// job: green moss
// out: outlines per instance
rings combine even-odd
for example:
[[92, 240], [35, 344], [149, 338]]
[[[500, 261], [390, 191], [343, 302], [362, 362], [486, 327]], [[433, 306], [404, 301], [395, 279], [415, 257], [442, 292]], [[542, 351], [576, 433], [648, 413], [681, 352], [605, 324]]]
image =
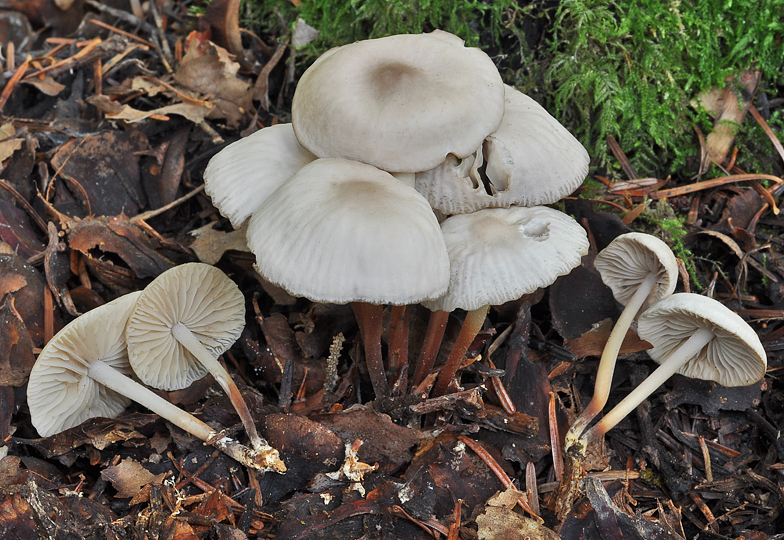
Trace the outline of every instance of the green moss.
[[249, 14], [255, 21], [268, 21], [273, 17], [277, 18], [276, 9], [290, 24], [298, 16], [319, 30], [320, 36], [314, 47], [320, 52], [332, 47], [360, 40], [404, 33], [417, 33], [440, 29], [450, 32], [465, 39], [468, 45], [475, 46], [480, 43], [480, 34], [487, 33], [488, 41], [497, 43], [504, 28], [504, 21], [512, 17], [519, 8], [514, 0], [352, 0], [337, 2], [330, 0], [302, 0], [296, 9], [288, 0], [248, 0]]
[[694, 123], [710, 126], [707, 114], [690, 108], [688, 103], [698, 93], [715, 85], [723, 86], [726, 78], [752, 66], [760, 70], [764, 80], [774, 85], [782, 81], [781, 67], [784, 62], [784, 24], [780, 15], [784, 10], [784, 0], [692, 0], [663, 2], [659, 0], [616, 1], [596, 0], [563, 0], [558, 10], [551, 42], [551, 57], [545, 73], [546, 89], [558, 116], [573, 130], [601, 165], [612, 159], [605, 142], [608, 135], [615, 137], [640, 174], [653, 173], [659, 166], [681, 166], [688, 158], [698, 154], [698, 142], [692, 131]]
[[656, 230], [651, 232], [663, 238], [670, 246], [676, 257], [682, 260], [696, 290], [702, 290], [703, 286], [698, 277], [696, 268], [693, 262], [693, 253], [685, 245], [683, 241], [688, 233], [684, 217], [677, 216], [666, 200], [660, 200], [653, 208], [644, 210], [641, 217]]

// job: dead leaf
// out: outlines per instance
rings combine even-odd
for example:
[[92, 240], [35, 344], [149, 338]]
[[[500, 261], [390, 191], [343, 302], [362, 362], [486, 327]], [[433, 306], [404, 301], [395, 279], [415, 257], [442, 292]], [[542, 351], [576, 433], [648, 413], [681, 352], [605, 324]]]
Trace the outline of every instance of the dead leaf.
[[184, 87], [204, 95], [213, 95], [214, 106], [207, 115], [208, 119], [225, 118], [228, 126], [232, 128], [239, 126], [243, 118], [252, 109], [252, 86], [236, 76], [240, 65], [229, 58], [229, 51], [210, 42], [201, 44], [193, 39], [174, 76], [175, 81]]
[[153, 475], [138, 462], [128, 458], [121, 461], [118, 465], [109, 467], [101, 471], [101, 477], [110, 482], [118, 492], [116, 498], [130, 498], [135, 496], [146, 484], [161, 483], [168, 474], [164, 473]]
[[48, 96], [56, 96], [66, 88], [66, 86], [56, 81], [52, 78], [48, 76], [44, 76], [43, 78], [34, 78], [23, 80], [22, 83], [32, 86], [42, 93]]
[[251, 71], [252, 67], [245, 58], [243, 49], [239, 22], [240, 0], [211, 0], [203, 19], [209, 26], [211, 32], [212, 40], [218, 45], [225, 48], [235, 56], [244, 69]]
[[14, 298], [9, 295], [0, 309], [0, 386], [20, 386], [26, 382], [35, 360], [33, 352], [33, 343], [21, 318], [14, 308]]
[[164, 117], [170, 114], [176, 114], [183, 117], [196, 124], [202, 123], [211, 109], [206, 105], [201, 105], [190, 103], [179, 103], [163, 107], [149, 111], [143, 111], [135, 109], [128, 105], [120, 105], [110, 100], [107, 96], [100, 95], [87, 98], [86, 101], [105, 113], [108, 119], [119, 120], [123, 120], [132, 123], [139, 122], [154, 116]]
[[[52, 158], [52, 167], [60, 171], [60, 175], [67, 180], [72, 179], [66, 185], [78, 199], [88, 198], [83, 203], [89, 205], [89, 213], [100, 216], [113, 216], [123, 213], [135, 216], [146, 203], [140, 180], [138, 153], [149, 150], [149, 144], [146, 137], [138, 130], [121, 131], [117, 130], [104, 132], [79, 139], [73, 139], [63, 144]], [[86, 208], [80, 213], [80, 217], [85, 217], [88, 213]], [[64, 184], [57, 184], [57, 190], [64, 189]]]
[[13, 153], [21, 148], [24, 139], [20, 138], [16, 138], [12, 139], [7, 139], [0, 142], [0, 162], [4, 161], [10, 157]]
[[4, 495], [0, 501], [0, 531], [4, 531], [4, 537], [8, 540], [25, 540], [39, 538], [38, 529], [31, 506], [22, 496], [19, 492]]
[[214, 230], [215, 222], [211, 222], [206, 225], [198, 229], [192, 231], [188, 233], [196, 238], [189, 246], [194, 252], [201, 262], [212, 265], [216, 264], [227, 250], [233, 250], [246, 252], [250, 251], [245, 240], [245, 233], [247, 226], [247, 221], [240, 229], [229, 232], [219, 231]]
[[492, 506], [486, 506], [483, 514], [479, 515], [476, 519], [479, 540], [558, 540], [559, 536], [551, 530], [540, 524], [536, 520], [525, 517], [507, 508]]
[[[607, 318], [597, 324], [590, 330], [577, 338], [569, 340], [565, 340], [564, 346], [572, 352], [579, 359], [589, 356], [601, 356], [603, 352], [605, 345], [614, 326], [612, 319]], [[652, 345], [645, 341], [640, 339], [635, 332], [630, 329], [625, 336], [618, 355], [626, 355], [650, 349]]]

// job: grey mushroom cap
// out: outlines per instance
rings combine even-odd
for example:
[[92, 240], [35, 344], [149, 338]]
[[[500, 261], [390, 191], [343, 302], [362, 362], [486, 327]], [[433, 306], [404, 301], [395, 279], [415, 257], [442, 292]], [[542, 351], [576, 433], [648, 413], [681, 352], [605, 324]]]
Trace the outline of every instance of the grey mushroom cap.
[[257, 210], [270, 194], [302, 167], [317, 158], [299, 144], [291, 124], [278, 124], [260, 130], [227, 146], [211, 159], [204, 172], [205, 190], [218, 210], [231, 221], [232, 226], [238, 229], [250, 215]]
[[654, 348], [647, 351], [654, 360], [661, 364], [677, 348], [698, 330], [706, 328], [716, 335], [700, 352], [685, 363], [677, 372], [688, 377], [715, 381], [724, 386], [744, 386], [756, 382], [764, 376], [767, 364], [766, 353], [755, 331], [738, 315], [716, 300], [696, 294], [678, 293], [662, 300], [642, 314], [638, 322], [638, 333], [641, 338], [653, 344]]
[[469, 156], [501, 122], [504, 106], [504, 87], [499, 73], [492, 60], [482, 50], [464, 47], [460, 39], [440, 31], [427, 34], [397, 35], [357, 42], [329, 51], [318, 59], [301, 77], [293, 98], [292, 120], [297, 137], [304, 148], [322, 158], [344, 158], [364, 162], [391, 172], [415, 172], [435, 168], [451, 153], [460, 157]]
[[290, 294], [321, 302], [342, 303], [355, 302], [407, 304], [438, 296], [446, 290], [449, 280], [449, 260], [438, 223], [427, 202], [411, 187], [399, 181], [388, 173], [366, 164], [342, 159], [319, 159], [304, 167], [274, 193], [250, 219], [247, 234], [247, 244], [256, 256], [256, 268], [263, 277], [287, 290]]
[[474, 310], [486, 305], [500, 305], [551, 284], [561, 275], [565, 275], [581, 264], [581, 257], [588, 252], [589, 244], [585, 230], [573, 219], [564, 213], [545, 207], [513, 207], [506, 209], [485, 209], [473, 213], [448, 217], [441, 225], [449, 254], [451, 275], [449, 289], [441, 298], [421, 303], [430, 310], [452, 311], [456, 309]]
[[583, 182], [588, 172], [589, 156], [582, 144], [537, 102], [511, 86], [506, 86], [504, 116], [498, 129], [489, 135], [475, 151], [463, 160], [452, 154], [441, 164], [433, 169], [416, 174], [416, 187], [428, 200], [433, 207], [447, 214], [469, 213], [484, 208], [551, 204], [576, 190]]
[[616, 300], [622, 304], [626, 305], [642, 281], [651, 273], [656, 274], [656, 282], [643, 308], [650, 306], [672, 294], [677, 284], [678, 267], [676, 258], [667, 244], [654, 236], [642, 233], [633, 232], [618, 236], [596, 256], [594, 265], [601, 275], [602, 281], [611, 289]]
[[127, 324], [126, 335], [130, 362], [137, 375], [145, 384], [165, 390], [175, 390], [184, 388], [207, 374], [207, 369], [171, 334], [171, 328], [178, 322], [186, 326], [215, 358], [224, 353], [239, 337], [245, 325], [244, 297], [236, 284], [219, 269], [202, 263], [187, 263], [168, 270], [160, 275], [144, 289]]
[[136, 292], [121, 297], [82, 315], [59, 331], [44, 347], [31, 371], [27, 391], [27, 399], [33, 425], [41, 436], [47, 437], [78, 425], [90, 418], [97, 417], [115, 418], [131, 403], [128, 398], [94, 381], [88, 374], [89, 366], [94, 362], [104, 362], [125, 375], [131, 376], [133, 372], [128, 360], [124, 331], [126, 323], [141, 292]]

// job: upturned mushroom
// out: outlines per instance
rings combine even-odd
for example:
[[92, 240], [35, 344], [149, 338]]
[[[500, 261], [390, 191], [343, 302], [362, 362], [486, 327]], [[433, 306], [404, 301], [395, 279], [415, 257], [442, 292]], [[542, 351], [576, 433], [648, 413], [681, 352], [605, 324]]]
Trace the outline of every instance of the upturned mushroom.
[[644, 312], [638, 322], [638, 335], [655, 346], [647, 354], [661, 365], [598, 422], [579, 438], [583, 446], [605, 434], [676, 372], [688, 377], [714, 381], [723, 386], [744, 386], [752, 384], [763, 378], [767, 364], [766, 354], [757, 334], [741, 317], [716, 300], [692, 293], [679, 293], [662, 300]]
[[244, 297], [235, 283], [219, 269], [203, 263], [187, 263], [170, 269], [160, 275], [143, 290], [127, 323], [126, 338], [130, 363], [139, 378], [147, 385], [169, 391], [181, 389], [210, 373], [228, 395], [244, 426], [254, 449], [269, 449], [268, 445], [258, 434], [252, 416], [234, 380], [217, 359], [237, 340], [245, 325]]
[[498, 128], [504, 111], [504, 86], [495, 64], [482, 50], [464, 47], [462, 39], [451, 34], [437, 30], [428, 34], [408, 34], [361, 41], [327, 51], [304, 73], [299, 82], [292, 102], [292, 121], [298, 140], [310, 152], [322, 158], [345, 158], [364, 162], [391, 172], [414, 172], [428, 170], [441, 164], [449, 153], [463, 158], [474, 152], [486, 136]]
[[506, 86], [504, 115], [499, 128], [487, 136], [473, 153], [464, 157], [450, 154], [440, 166], [416, 174], [416, 189], [427, 198], [432, 207], [447, 214], [469, 213], [484, 208], [551, 204], [570, 194], [581, 185], [588, 172], [589, 157], [587, 151], [573, 135], [534, 100], [510, 86]]
[[[444, 394], [458, 369], [469, 346], [481, 328], [490, 305], [499, 305], [551, 284], [558, 276], [566, 274], [580, 264], [582, 256], [587, 253], [589, 246], [585, 230], [567, 214], [545, 207], [513, 207], [506, 209], [485, 209], [470, 214], [456, 215], [446, 219], [441, 225], [450, 260], [450, 281], [447, 293], [435, 300], [422, 302], [430, 311], [447, 313], [459, 308], [468, 312], [458, 337], [445, 364], [441, 369], [433, 390], [434, 397]], [[417, 372], [424, 370], [418, 366]]]
[[376, 397], [390, 395], [381, 352], [381, 316], [383, 304], [406, 305], [441, 296], [449, 285], [449, 260], [441, 231], [432, 210], [421, 195], [386, 172], [364, 163], [335, 158], [317, 160], [305, 166], [276, 191], [249, 220], [246, 243], [256, 256], [256, 268], [262, 276], [296, 296], [302, 296], [318, 302], [351, 303], [357, 315], [365, 348], [366, 361]]
[[622, 343], [633, 321], [641, 311], [672, 294], [677, 284], [677, 260], [667, 244], [652, 235], [633, 232], [618, 236], [597, 255], [593, 265], [599, 272], [604, 283], [611, 289], [616, 300], [625, 306], [606, 343], [598, 367], [592, 399], [568, 431], [565, 440], [565, 449], [575, 444], [584, 430], [604, 407], [608, 399], [615, 366]]
[[219, 433], [196, 417], [180, 409], [130, 378], [132, 371], [128, 358], [124, 332], [126, 323], [141, 293], [137, 292], [126, 295], [84, 314], [66, 326], [51, 339], [41, 352], [31, 372], [27, 390], [27, 397], [33, 426], [42, 436], [47, 437], [80, 424], [87, 419], [100, 416], [113, 418], [120, 414], [133, 400], [203, 441], [213, 444], [225, 453], [245, 465], [261, 471], [272, 470], [283, 474], [286, 469], [275, 450], [265, 454], [258, 453]]

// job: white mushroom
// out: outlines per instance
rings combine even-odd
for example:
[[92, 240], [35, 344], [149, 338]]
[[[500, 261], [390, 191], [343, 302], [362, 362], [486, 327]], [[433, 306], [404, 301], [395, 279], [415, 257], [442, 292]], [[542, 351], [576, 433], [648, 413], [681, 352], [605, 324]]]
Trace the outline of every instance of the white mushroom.
[[440, 373], [433, 391], [435, 396], [444, 395], [470, 344], [481, 328], [490, 305], [498, 305], [552, 284], [558, 276], [566, 274], [579, 265], [589, 246], [585, 230], [566, 214], [544, 207], [513, 207], [506, 209], [486, 209], [470, 214], [452, 216], [441, 224], [450, 259], [450, 283], [447, 292], [436, 300], [422, 302], [430, 311], [447, 313], [459, 308], [468, 311], [464, 324], [447, 361]]
[[585, 444], [604, 435], [672, 375], [676, 372], [688, 377], [715, 381], [724, 386], [742, 386], [753, 384], [764, 376], [767, 364], [765, 351], [755, 331], [739, 316], [717, 301], [700, 295], [680, 292], [662, 300], [642, 314], [638, 322], [638, 335], [655, 346], [647, 352], [660, 366], [595, 425], [583, 434], [579, 441]]
[[534, 100], [510, 86], [506, 86], [504, 116], [498, 129], [487, 137], [472, 154], [463, 159], [453, 154], [437, 167], [416, 174], [416, 187], [428, 200], [433, 207], [447, 214], [469, 213], [484, 208], [552, 204], [580, 187], [588, 172], [589, 157], [586, 150], [573, 135]]
[[615, 298], [625, 306], [612, 331], [604, 348], [597, 371], [593, 398], [566, 434], [565, 447], [568, 448], [576, 442], [583, 431], [603, 408], [608, 399], [616, 361], [623, 341], [632, 323], [640, 311], [671, 295], [674, 291], [677, 283], [677, 260], [667, 244], [652, 235], [634, 232], [618, 236], [596, 256], [594, 266], [599, 271], [603, 281], [612, 291]]
[[133, 400], [200, 439], [213, 444], [232, 457], [245, 465], [261, 470], [273, 470], [282, 473], [286, 470], [276, 451], [261, 455], [227, 437], [221, 436], [207, 424], [170, 403], [129, 377], [132, 372], [128, 359], [123, 330], [141, 292], [126, 295], [86, 313], [67, 325], [51, 339], [41, 352], [31, 372], [27, 390], [28, 404], [33, 425], [42, 436], [50, 436], [75, 426], [90, 418], [101, 416], [115, 418]]
[[317, 158], [298, 143], [291, 124], [278, 124], [260, 130], [224, 148], [210, 160], [204, 172], [205, 190], [218, 210], [229, 219], [234, 228], [239, 228], [250, 215], [257, 210], [270, 194], [302, 167]]
[[127, 324], [126, 333], [130, 362], [137, 375], [145, 384], [166, 390], [183, 389], [210, 372], [227, 394], [238, 413], [254, 449], [268, 448], [267, 442], [259, 437], [252, 417], [238, 388], [230, 375], [217, 359], [237, 340], [245, 325], [244, 297], [235, 283], [219, 269], [203, 263], [188, 263], [174, 267], [158, 276], [143, 291]]
[[385, 172], [363, 163], [341, 159], [319, 159], [305, 166], [274, 193], [250, 219], [247, 234], [247, 243], [256, 256], [256, 268], [262, 276], [296, 296], [303, 296], [318, 302], [351, 303], [357, 313], [366, 349], [366, 359], [376, 395], [388, 395], [389, 391], [381, 356], [381, 304], [405, 305], [436, 297], [446, 291], [449, 281], [449, 261], [441, 230], [429, 205], [416, 191]]
[[293, 99], [292, 120], [297, 137], [303, 146], [319, 157], [340, 157], [364, 162], [388, 171], [399, 172], [416, 172], [430, 169], [442, 163], [448, 154], [465, 157], [471, 154], [488, 134], [496, 130], [501, 121], [504, 105], [504, 86], [493, 61], [480, 49], [464, 47], [460, 39], [444, 32], [436, 31], [430, 34], [398, 35], [357, 42], [329, 51], [318, 59], [301, 77]]

